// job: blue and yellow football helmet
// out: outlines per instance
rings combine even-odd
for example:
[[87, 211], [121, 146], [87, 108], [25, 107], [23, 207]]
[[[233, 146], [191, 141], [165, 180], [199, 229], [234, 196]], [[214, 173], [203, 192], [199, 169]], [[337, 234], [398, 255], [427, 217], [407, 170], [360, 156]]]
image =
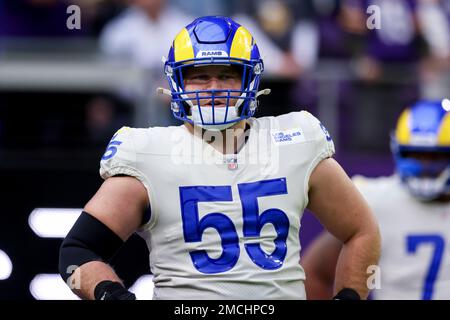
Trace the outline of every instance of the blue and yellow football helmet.
[[391, 148], [393, 153], [397, 171], [402, 181], [413, 195], [422, 200], [432, 200], [444, 195], [450, 194], [450, 102], [447, 98], [441, 101], [419, 101], [411, 107], [404, 110], [398, 120], [395, 132], [391, 136]]
[[[174, 116], [178, 119], [203, 126], [222, 129], [228, 127], [241, 120], [253, 116], [257, 106], [257, 97], [261, 94], [267, 94], [271, 91], [268, 89], [257, 92], [264, 66], [259, 51], [254, 39], [247, 29], [237, 23], [230, 18], [219, 16], [205, 16], [197, 19], [181, 30], [175, 38], [169, 52], [164, 71], [169, 82], [170, 90], [158, 88], [159, 92], [170, 94], [172, 98], [171, 107]], [[242, 82], [240, 90], [208, 90], [186, 91], [184, 86], [183, 75], [186, 68], [207, 65], [232, 65], [240, 67], [242, 71]], [[211, 106], [213, 115], [212, 121], [207, 122], [201, 113], [200, 99], [212, 100]], [[214, 100], [219, 98], [227, 101], [225, 108], [219, 111], [225, 111], [225, 116], [217, 121], [214, 116]], [[229, 107], [237, 108], [239, 117], [230, 117]], [[193, 119], [191, 109], [197, 107], [200, 114], [199, 119]], [[238, 99], [235, 106], [229, 106], [230, 99]]]

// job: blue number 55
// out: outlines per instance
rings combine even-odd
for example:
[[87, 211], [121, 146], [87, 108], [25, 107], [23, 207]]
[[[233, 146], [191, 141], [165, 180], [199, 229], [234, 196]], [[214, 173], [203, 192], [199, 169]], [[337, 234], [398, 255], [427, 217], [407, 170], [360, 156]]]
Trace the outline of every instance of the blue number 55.
[[[223, 213], [217, 212], [209, 213], [199, 220], [198, 202], [223, 202], [232, 201], [231, 186], [191, 186], [187, 187], [180, 187], [180, 198], [184, 237], [186, 242], [201, 242], [204, 230], [208, 228], [216, 229], [222, 240], [222, 255], [216, 259], [210, 258], [205, 250], [196, 250], [189, 253], [196, 269], [203, 273], [211, 274], [224, 272], [234, 267], [238, 260], [240, 255], [239, 238], [233, 221]], [[286, 241], [289, 229], [289, 220], [287, 216], [282, 210], [273, 208], [267, 210], [260, 214], [257, 198], [262, 197], [287, 194], [286, 179], [281, 178], [238, 184], [238, 188], [242, 207], [243, 221], [243, 232], [244, 238], [252, 238], [259, 237], [264, 224], [271, 223], [277, 232], [277, 236], [275, 240], [275, 249], [272, 254], [268, 254], [263, 251], [259, 243], [244, 243], [247, 253], [254, 263], [264, 269], [276, 269], [282, 266], [287, 250]]]

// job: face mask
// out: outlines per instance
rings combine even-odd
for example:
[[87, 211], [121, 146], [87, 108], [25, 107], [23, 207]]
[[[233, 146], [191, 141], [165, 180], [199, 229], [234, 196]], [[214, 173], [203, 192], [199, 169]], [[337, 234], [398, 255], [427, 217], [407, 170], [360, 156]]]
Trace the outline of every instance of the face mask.
[[[219, 131], [224, 130], [236, 124], [236, 122], [234, 122], [223, 124], [213, 124], [213, 108], [209, 106], [201, 106], [200, 108], [196, 106], [191, 107], [192, 116], [190, 116], [195, 125], [199, 126], [205, 129], [215, 131]], [[238, 108], [229, 106], [228, 108], [225, 107], [218, 107], [214, 108], [214, 119], [216, 123], [221, 123], [236, 120], [240, 118], [236, 109]], [[201, 111], [201, 117], [200, 114], [200, 109]], [[224, 118], [226, 114], [226, 119]], [[201, 121], [203, 117], [203, 122]], [[228, 109], [228, 113], [226, 110]]]
[[442, 195], [447, 193], [450, 191], [449, 189], [448, 182], [450, 178], [450, 168], [446, 168], [437, 178], [419, 177], [410, 177], [405, 180], [406, 185], [411, 193], [416, 197], [424, 201], [430, 201], [435, 199]]

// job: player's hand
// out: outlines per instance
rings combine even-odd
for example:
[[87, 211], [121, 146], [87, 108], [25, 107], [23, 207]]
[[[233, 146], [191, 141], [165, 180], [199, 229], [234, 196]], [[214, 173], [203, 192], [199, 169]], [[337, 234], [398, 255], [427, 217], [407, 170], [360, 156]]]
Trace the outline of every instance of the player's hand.
[[96, 300], [136, 300], [136, 296], [131, 292], [126, 289], [121, 283], [106, 280], [97, 284], [94, 291], [94, 296]]

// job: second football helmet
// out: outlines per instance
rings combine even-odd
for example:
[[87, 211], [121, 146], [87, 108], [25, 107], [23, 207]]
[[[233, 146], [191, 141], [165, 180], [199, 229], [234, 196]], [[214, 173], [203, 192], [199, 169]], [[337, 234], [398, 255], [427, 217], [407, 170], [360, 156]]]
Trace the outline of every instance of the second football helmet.
[[395, 132], [391, 137], [391, 148], [393, 153], [397, 171], [402, 181], [413, 195], [423, 200], [432, 200], [446, 194], [450, 194], [450, 102], [447, 98], [441, 101], [420, 101], [403, 111], [398, 120]]

